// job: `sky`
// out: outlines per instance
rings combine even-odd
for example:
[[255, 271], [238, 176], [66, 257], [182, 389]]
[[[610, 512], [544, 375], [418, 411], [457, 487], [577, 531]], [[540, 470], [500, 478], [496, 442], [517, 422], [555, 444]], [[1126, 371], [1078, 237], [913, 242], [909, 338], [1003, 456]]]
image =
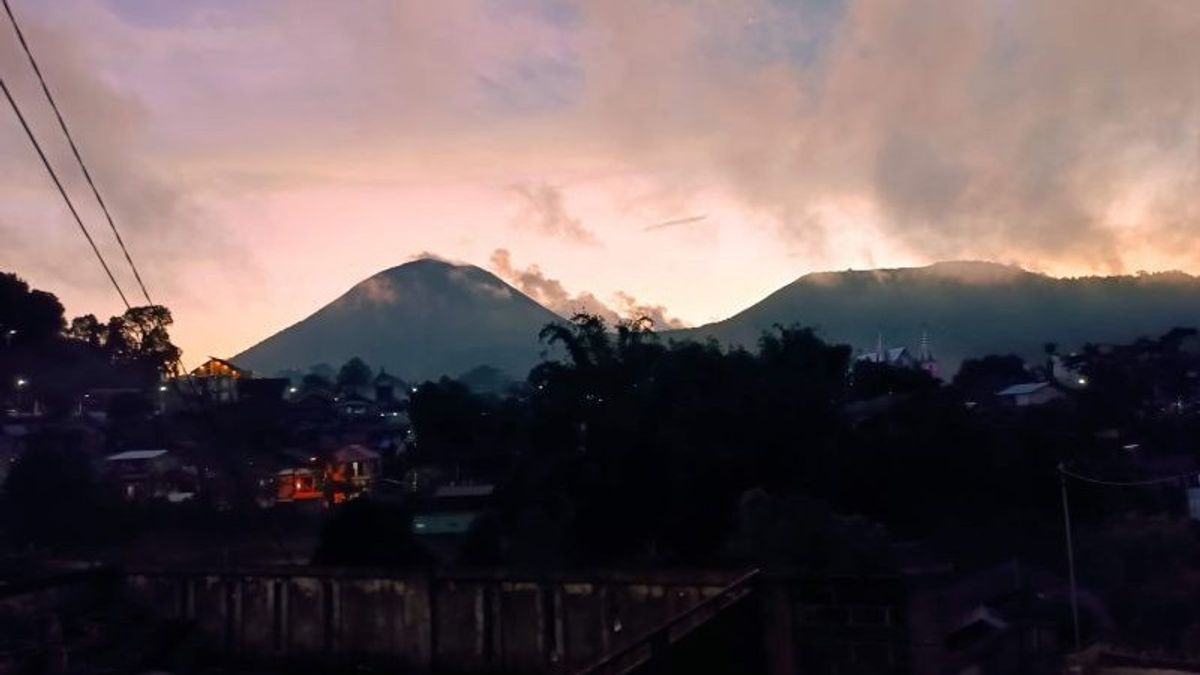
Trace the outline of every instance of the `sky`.
[[[488, 268], [558, 311], [648, 312], [665, 325], [695, 325], [727, 317], [809, 271], [918, 265], [946, 259], [987, 259], [1058, 275], [1105, 274], [1166, 269], [1200, 272], [1200, 6], [1195, 0], [591, 0], [344, 0], [10, 0], [151, 292], [176, 315], [173, 333], [189, 366], [209, 355], [229, 356], [309, 314], [375, 272], [427, 254]], [[70, 315], [118, 313], [118, 300], [15, 121], [0, 109], [0, 267], [60, 296]], [[0, 73], [22, 104], [127, 292], [137, 289], [61, 138], [8, 24], [0, 21]]]

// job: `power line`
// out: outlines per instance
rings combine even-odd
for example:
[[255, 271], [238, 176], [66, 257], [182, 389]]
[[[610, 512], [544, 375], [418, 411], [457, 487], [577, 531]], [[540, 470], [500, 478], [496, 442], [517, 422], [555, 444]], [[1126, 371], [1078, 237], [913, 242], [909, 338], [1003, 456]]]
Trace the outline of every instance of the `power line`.
[[[3, 5], [21, 45], [62, 130], [75, 158], [121, 249], [148, 304], [154, 304], [109, 210], [101, 196], [35, 59], [8, 1], [0, 0]], [[127, 309], [131, 306], [116, 279], [78, 213], [15, 100], [1, 77], [0, 86], [28, 137], [105, 272]], [[279, 537], [274, 528], [268, 528], [272, 539], [289, 560], [295, 559]], [[211, 417], [211, 411], [205, 405], [206, 418], [215, 432], [217, 428]], [[185, 377], [191, 386], [194, 396], [197, 391], [195, 381], [185, 372]], [[182, 369], [182, 360], [177, 360], [176, 365]]]
[[1060, 465], [1058, 469], [1062, 475], [1086, 483], [1116, 487], [1140, 487], [1171, 483], [1200, 476], [1200, 471], [1194, 471], [1177, 475], [1132, 481], [1111, 481], [1083, 475], [1067, 469], [1064, 465]]
[[0, 77], [0, 87], [17, 117], [27, 136], [36, 151], [62, 197], [74, 219], [93, 251], [113, 286], [128, 310], [131, 306], [91, 235], [84, 224], [47, 157], [2, 77]]
[[22, 47], [62, 130], [73, 154], [119, 245], [148, 304], [153, 305], [145, 285], [108, 208], [101, 196], [89, 170], [88, 170], [79, 150], [28, 44], [17, 20], [7, 0], [1, 0], [3, 5]]
[[1200, 475], [1199, 471], [1134, 481], [1110, 481], [1080, 474], [1068, 469], [1065, 462], [1061, 462], [1057, 468], [1060, 478], [1060, 487], [1063, 511], [1065, 541], [1069, 576], [1069, 587], [1075, 648], [1081, 649], [1081, 627], [1079, 613], [1078, 595], [1075, 566], [1075, 559], [1067, 484], [1067, 478], [1090, 484], [1113, 487], [1144, 487], [1172, 483], [1194, 478]]

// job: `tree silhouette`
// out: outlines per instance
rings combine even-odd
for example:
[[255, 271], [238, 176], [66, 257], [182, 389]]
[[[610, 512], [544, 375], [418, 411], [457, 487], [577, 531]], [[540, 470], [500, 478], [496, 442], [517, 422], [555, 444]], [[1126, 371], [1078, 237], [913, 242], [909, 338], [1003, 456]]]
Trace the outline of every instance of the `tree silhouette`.
[[373, 373], [370, 367], [359, 357], [353, 357], [340, 368], [337, 375], [337, 384], [339, 388], [346, 390], [356, 390], [368, 386], [371, 382]]

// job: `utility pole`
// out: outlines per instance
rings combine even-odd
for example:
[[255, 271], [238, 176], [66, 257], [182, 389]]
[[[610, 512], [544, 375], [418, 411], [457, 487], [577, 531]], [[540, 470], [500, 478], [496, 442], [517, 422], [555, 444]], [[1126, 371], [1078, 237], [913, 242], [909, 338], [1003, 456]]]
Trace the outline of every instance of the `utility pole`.
[[1137, 488], [1171, 484], [1178, 484], [1182, 481], [1194, 481], [1200, 476], [1200, 472], [1193, 472], [1134, 481], [1115, 481], [1084, 475], [1068, 469], [1065, 462], [1060, 462], [1057, 469], [1060, 479], [1060, 485], [1063, 507], [1063, 513], [1069, 574], [1070, 594], [1075, 644], [1077, 650], [1081, 649], [1081, 638], [1074, 556], [1067, 483], [1068, 478], [1089, 484], [1112, 487]]
[[1075, 567], [1070, 516], [1066, 475], [1063, 470], [1061, 462], [1058, 468], [1062, 500], [1068, 568], [1070, 601], [1072, 616], [1074, 641], [1076, 651], [1081, 650], [1081, 637]]

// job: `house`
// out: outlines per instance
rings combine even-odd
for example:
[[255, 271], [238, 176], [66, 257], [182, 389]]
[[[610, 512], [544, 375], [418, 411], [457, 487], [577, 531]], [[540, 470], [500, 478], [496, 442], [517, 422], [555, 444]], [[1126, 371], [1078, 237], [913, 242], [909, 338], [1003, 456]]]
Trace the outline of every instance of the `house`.
[[200, 394], [210, 397], [214, 401], [223, 403], [237, 401], [239, 380], [251, 378], [253, 375], [251, 371], [242, 368], [227, 360], [209, 356], [209, 359], [189, 373], [188, 377]]
[[357, 496], [367, 489], [381, 475], [381, 457], [379, 453], [359, 444], [351, 444], [332, 452], [326, 464], [325, 475], [333, 494], [334, 504]]
[[90, 388], [81, 397], [78, 407], [78, 416], [102, 423], [107, 421], [108, 415], [114, 404], [118, 407], [136, 407], [138, 401], [145, 401], [145, 393], [142, 389], [127, 387]]
[[402, 403], [407, 400], [409, 391], [408, 386], [403, 380], [387, 373], [382, 369], [373, 381], [375, 402], [381, 405]]
[[299, 413], [299, 418], [305, 420], [321, 420], [332, 419], [335, 414], [335, 395], [331, 392], [324, 389], [308, 389], [292, 394], [291, 402]]
[[882, 334], [878, 335], [876, 347], [872, 350], [860, 353], [855, 359], [855, 363], [867, 363], [885, 365], [893, 367], [917, 369], [926, 371], [933, 377], [937, 378], [939, 374], [938, 363], [933, 351], [928, 334], [923, 331], [920, 340], [918, 350], [915, 354], [906, 347], [885, 347]]
[[[393, 404], [389, 406], [380, 406], [378, 416], [385, 425], [398, 431], [405, 432], [411, 428], [411, 420], [407, 411], [397, 404]], [[397, 442], [386, 443], [380, 447], [401, 447], [404, 445], [401, 441], [406, 439], [408, 433], [400, 433], [397, 437]]]
[[271, 477], [273, 492], [268, 505], [297, 502], [307, 502], [320, 503], [326, 496], [325, 468], [320, 456], [312, 449], [290, 448], [279, 451], [270, 466], [274, 466], [274, 472]]
[[322, 475], [315, 469], [304, 467], [298, 468], [288, 468], [279, 470], [276, 475], [276, 503], [284, 503], [319, 500], [324, 498]]
[[879, 349], [861, 354], [857, 357], [857, 361], [862, 362], [878, 364], [884, 364], [899, 367], [916, 367], [917, 363], [906, 347], [891, 347], [893, 348]]
[[181, 490], [176, 476], [172, 475], [178, 467], [177, 461], [164, 449], [126, 451], [105, 457], [104, 474], [119, 486], [122, 497], [129, 501], [141, 501], [154, 498], [165, 498], [175, 502], [186, 499], [187, 490]]
[[285, 392], [289, 389], [290, 381], [285, 378], [260, 378], [242, 377], [236, 380], [236, 392], [238, 400], [257, 402], [268, 404], [280, 402], [284, 399]]
[[494, 492], [494, 484], [472, 484], [470, 485], [446, 485], [435, 490], [413, 517], [413, 533], [420, 535], [465, 535], [491, 502]]
[[336, 399], [337, 412], [346, 417], [364, 417], [370, 413], [372, 406], [372, 401], [366, 397], [356, 392], [351, 392]]
[[1059, 385], [1066, 388], [1078, 390], [1087, 386], [1088, 380], [1082, 371], [1078, 359], [1067, 360], [1054, 353], [1049, 359], [1049, 371], [1054, 381]]
[[1063, 393], [1048, 382], [1030, 382], [1010, 386], [995, 393], [996, 396], [1006, 403], [1018, 407], [1038, 406], [1064, 397]]

